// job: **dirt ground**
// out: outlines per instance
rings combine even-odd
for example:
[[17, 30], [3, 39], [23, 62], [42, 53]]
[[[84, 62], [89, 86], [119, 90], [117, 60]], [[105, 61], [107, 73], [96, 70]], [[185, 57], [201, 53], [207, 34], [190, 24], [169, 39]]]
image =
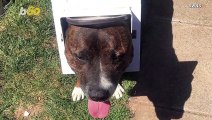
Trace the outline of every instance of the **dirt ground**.
[[142, 31], [141, 35], [142, 37], [141, 72], [135, 76], [137, 83], [132, 92], [132, 96], [129, 101], [128, 105], [134, 114], [133, 120], [168, 120], [172, 119], [193, 120], [212, 120], [212, 42], [212, 1], [208, 0], [174, 0], [176, 1], [168, 0], [142, 0]]

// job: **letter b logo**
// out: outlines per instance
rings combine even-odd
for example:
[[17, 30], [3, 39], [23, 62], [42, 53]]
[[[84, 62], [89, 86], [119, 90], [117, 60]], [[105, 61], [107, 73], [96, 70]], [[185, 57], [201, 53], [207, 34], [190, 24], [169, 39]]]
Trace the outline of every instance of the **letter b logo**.
[[26, 11], [27, 13], [26, 9], [25, 9], [22, 7], [21, 7], [19, 16], [20, 15], [26, 15]]

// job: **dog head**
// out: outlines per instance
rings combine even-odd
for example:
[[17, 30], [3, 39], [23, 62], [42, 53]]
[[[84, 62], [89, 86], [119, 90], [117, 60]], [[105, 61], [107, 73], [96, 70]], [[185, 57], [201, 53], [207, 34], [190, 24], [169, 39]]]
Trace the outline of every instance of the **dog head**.
[[100, 28], [69, 25], [66, 33], [65, 46], [65, 54], [69, 65], [75, 72], [80, 83], [80, 86], [90, 99], [97, 101], [103, 101], [108, 99], [112, 96], [121, 77], [127, 66], [131, 63], [133, 55], [133, 48], [132, 44], [131, 35], [129, 28], [126, 24], [117, 25], [106, 27]]

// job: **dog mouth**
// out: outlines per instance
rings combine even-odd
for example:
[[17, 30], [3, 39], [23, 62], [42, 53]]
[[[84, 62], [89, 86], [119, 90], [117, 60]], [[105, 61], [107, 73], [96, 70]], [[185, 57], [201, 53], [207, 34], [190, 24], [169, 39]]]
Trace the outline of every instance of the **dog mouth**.
[[106, 118], [104, 117], [108, 116], [110, 109], [111, 105], [109, 100], [107, 101], [103, 101], [97, 102], [99, 101], [93, 101], [92, 99], [88, 99], [88, 110], [90, 115], [94, 118]]
[[87, 92], [88, 100], [88, 110], [90, 115], [94, 118], [99, 118], [101, 119], [106, 117], [107, 116], [108, 116], [110, 109], [111, 105], [109, 100], [110, 98], [109, 91], [106, 91], [102, 92], [104, 91], [94, 90], [89, 90], [89, 92]]
[[107, 117], [109, 113], [111, 105], [109, 100], [112, 96], [112, 92], [110, 88], [110, 90], [99, 89], [101, 88], [95, 87], [91, 87], [90, 89], [86, 89], [89, 91], [87, 91], [88, 101], [88, 110], [90, 115], [94, 118], [99, 118], [101, 119]]

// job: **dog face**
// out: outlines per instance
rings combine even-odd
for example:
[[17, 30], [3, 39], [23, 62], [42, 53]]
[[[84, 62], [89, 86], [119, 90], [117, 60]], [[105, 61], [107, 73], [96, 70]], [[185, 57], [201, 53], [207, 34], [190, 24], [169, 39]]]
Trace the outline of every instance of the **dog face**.
[[126, 68], [132, 60], [133, 54], [133, 50], [131, 36], [129, 31], [128, 26], [124, 25], [108, 27], [104, 28], [92, 28], [82, 27], [71, 25], [69, 25], [66, 35], [65, 44], [65, 54], [69, 65], [73, 69], [77, 76], [78, 81], [80, 86], [90, 99], [97, 101], [102, 101], [106, 100], [110, 98], [114, 92], [119, 80], [120, 80], [121, 76]]

